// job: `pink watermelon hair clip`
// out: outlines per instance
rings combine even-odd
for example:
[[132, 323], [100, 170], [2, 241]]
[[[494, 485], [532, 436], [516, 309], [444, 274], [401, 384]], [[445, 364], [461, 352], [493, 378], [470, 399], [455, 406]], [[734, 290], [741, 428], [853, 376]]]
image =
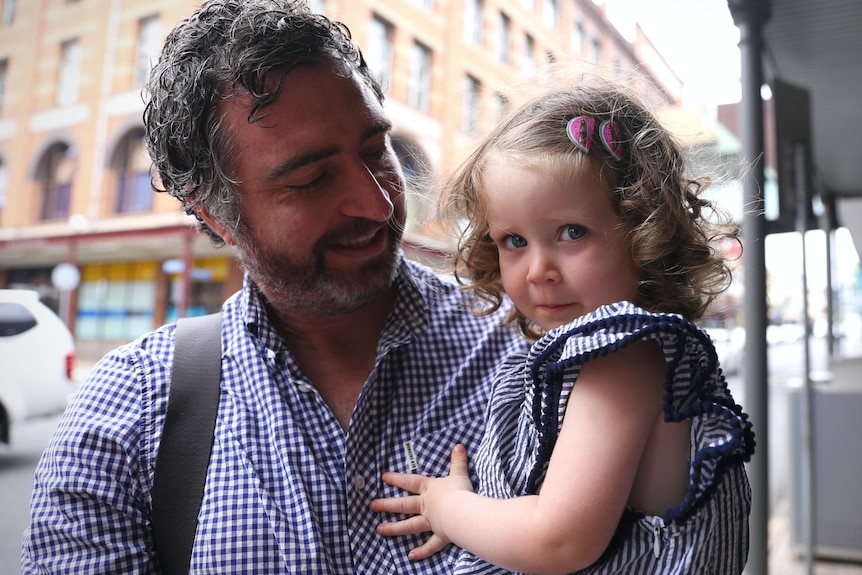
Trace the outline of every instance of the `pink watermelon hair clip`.
[[[585, 153], [589, 153], [592, 143], [596, 119], [589, 116], [578, 116], [571, 119], [566, 125], [566, 133], [571, 142], [580, 150]], [[606, 150], [617, 160], [622, 160], [622, 135], [620, 126], [616, 121], [606, 120], [599, 125], [599, 137]]]

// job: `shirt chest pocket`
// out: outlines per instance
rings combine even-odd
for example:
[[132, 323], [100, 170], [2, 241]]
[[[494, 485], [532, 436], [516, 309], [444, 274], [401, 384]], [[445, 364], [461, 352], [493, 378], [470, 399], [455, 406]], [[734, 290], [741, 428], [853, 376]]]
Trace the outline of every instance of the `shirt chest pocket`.
[[[478, 449], [484, 427], [484, 420], [480, 418], [457, 427], [449, 428], [422, 436], [412, 438], [404, 441], [400, 448], [401, 453], [394, 453], [394, 470], [431, 476], [443, 476], [448, 474], [452, 447], [459, 443], [465, 445], [469, 456], [475, 455]], [[470, 468], [472, 477], [474, 467], [471, 460]]]

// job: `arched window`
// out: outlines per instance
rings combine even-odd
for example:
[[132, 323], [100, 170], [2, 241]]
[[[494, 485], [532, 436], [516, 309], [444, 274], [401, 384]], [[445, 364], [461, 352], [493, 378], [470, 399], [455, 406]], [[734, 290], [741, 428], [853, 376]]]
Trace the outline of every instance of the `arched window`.
[[116, 172], [116, 187], [114, 207], [114, 213], [138, 213], [152, 210], [154, 192], [151, 187], [149, 170], [151, 162], [147, 153], [144, 141], [144, 130], [141, 126], [129, 131], [119, 142], [112, 159], [111, 168]]
[[57, 142], [50, 146], [43, 155], [37, 167], [36, 178], [41, 194], [41, 203], [39, 217], [40, 221], [63, 220], [69, 218], [73, 179], [76, 166], [76, 154], [74, 148], [63, 142]]

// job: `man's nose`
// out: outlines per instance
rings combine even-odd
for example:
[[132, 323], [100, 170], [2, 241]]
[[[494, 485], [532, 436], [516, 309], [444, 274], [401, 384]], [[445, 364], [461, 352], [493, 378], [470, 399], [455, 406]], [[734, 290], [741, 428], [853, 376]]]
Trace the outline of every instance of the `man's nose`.
[[371, 171], [366, 165], [362, 164], [354, 171], [350, 181], [345, 183], [348, 188], [342, 203], [342, 212], [346, 215], [352, 217], [359, 217], [370, 220], [381, 222], [387, 221], [392, 215], [394, 211], [394, 206], [390, 191], [386, 187], [389, 182]]

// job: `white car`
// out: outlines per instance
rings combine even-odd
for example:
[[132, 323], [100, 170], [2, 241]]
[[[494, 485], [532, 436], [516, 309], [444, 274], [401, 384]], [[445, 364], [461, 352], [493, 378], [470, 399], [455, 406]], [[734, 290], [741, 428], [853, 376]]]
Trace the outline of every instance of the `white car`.
[[11, 443], [15, 423], [35, 417], [58, 413], [65, 408], [75, 388], [75, 381], [72, 375], [75, 357], [75, 345], [73, 337], [64, 322], [47, 306], [39, 300], [38, 293], [30, 290], [0, 289], [0, 443]]

